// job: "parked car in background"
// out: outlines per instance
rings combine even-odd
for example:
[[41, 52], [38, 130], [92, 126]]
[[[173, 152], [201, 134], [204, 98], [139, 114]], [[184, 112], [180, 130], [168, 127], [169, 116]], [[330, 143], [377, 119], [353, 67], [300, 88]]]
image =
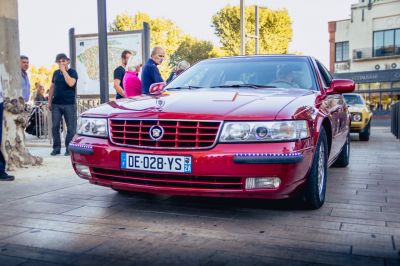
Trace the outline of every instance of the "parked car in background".
[[372, 112], [362, 96], [359, 94], [353, 93], [343, 94], [346, 104], [348, 105], [351, 116], [351, 132], [358, 133], [360, 141], [368, 141], [370, 137], [371, 128]]
[[155, 95], [144, 95], [110, 102], [83, 113], [80, 118], [77, 134], [69, 146], [73, 167], [78, 175], [94, 184], [110, 187], [118, 191], [133, 191], [166, 194], [199, 196], [278, 199], [299, 196], [304, 196], [307, 207], [317, 209], [324, 203], [327, 180], [327, 168], [333, 164], [342, 167], [349, 165], [350, 141], [350, 116], [342, 94], [354, 91], [354, 82], [350, 80], [334, 80], [324, 66], [312, 57], [288, 55], [272, 55], [268, 56], [243, 56], [204, 60], [191, 67], [167, 85], [156, 84], [150, 89]]

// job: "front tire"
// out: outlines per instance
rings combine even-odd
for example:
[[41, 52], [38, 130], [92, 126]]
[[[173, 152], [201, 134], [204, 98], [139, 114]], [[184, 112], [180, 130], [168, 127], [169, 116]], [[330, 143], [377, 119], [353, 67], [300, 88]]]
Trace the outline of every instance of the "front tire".
[[362, 141], [369, 141], [370, 135], [371, 126], [371, 122], [369, 122], [365, 129], [364, 128], [363, 132], [359, 133], [359, 140]]
[[342, 167], [347, 167], [350, 161], [350, 143], [351, 141], [350, 134], [348, 134], [347, 139], [338, 157], [334, 163], [333, 166], [335, 167], [339, 167], [344, 168]]
[[304, 193], [305, 193], [306, 205], [309, 209], [319, 209], [323, 204], [325, 200], [326, 187], [328, 156], [328, 149], [327, 136], [324, 128], [321, 128], [313, 161], [307, 180]]

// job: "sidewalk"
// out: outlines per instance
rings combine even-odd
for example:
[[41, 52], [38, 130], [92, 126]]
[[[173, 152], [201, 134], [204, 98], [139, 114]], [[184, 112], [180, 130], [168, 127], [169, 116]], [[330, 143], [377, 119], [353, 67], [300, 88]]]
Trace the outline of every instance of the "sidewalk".
[[167, 196], [152, 196], [140, 194], [120, 194], [108, 188], [92, 185], [75, 174], [71, 166], [70, 158], [65, 156], [50, 157], [51, 147], [29, 147], [31, 154], [44, 156], [43, 166], [20, 169], [10, 173], [17, 175], [15, 182], [0, 182], [0, 265], [172, 265], [378, 265], [382, 266], [399, 265], [400, 239], [400, 178], [398, 168], [400, 157], [400, 142], [393, 137], [388, 128], [373, 127], [370, 142], [359, 141], [356, 134], [352, 135], [350, 165], [346, 168], [329, 168], [326, 204], [321, 209], [312, 211], [303, 209], [300, 205], [279, 201]]

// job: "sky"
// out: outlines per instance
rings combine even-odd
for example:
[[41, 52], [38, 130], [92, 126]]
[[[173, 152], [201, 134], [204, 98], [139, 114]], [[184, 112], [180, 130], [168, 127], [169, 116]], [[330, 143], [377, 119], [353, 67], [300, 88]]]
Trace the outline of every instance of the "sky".
[[[54, 63], [55, 55], [61, 52], [68, 53], [68, 30], [74, 26], [76, 34], [97, 33], [97, 0], [19, 0], [19, 25], [21, 54], [29, 56], [31, 65], [48, 67]], [[273, 9], [287, 9], [292, 21], [293, 37], [289, 47], [289, 51], [299, 51], [306, 55], [311, 55], [322, 61], [325, 65], [329, 65], [329, 50], [328, 21], [350, 19], [350, 5], [359, 1], [356, 0], [245, 0], [245, 6], [255, 4]], [[111, 23], [117, 14], [125, 12], [132, 15], [138, 11], [148, 13], [152, 18], [161, 17], [173, 20], [184, 32], [201, 39], [211, 41], [216, 45], [220, 44], [211, 25], [211, 17], [226, 5], [239, 5], [240, 0], [123, 0], [108, 0], [107, 5], [107, 22]]]

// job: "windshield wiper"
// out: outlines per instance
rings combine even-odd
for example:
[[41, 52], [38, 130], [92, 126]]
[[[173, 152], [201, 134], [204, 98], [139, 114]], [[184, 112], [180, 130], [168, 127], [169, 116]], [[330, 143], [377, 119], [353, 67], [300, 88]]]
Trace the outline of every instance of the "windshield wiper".
[[209, 88], [250, 88], [257, 88], [255, 89], [264, 88], [276, 88], [276, 86], [261, 85], [253, 84], [234, 84], [230, 85], [222, 85], [212, 86]]
[[183, 86], [179, 87], [167, 88], [167, 90], [173, 90], [188, 89], [199, 89], [204, 87], [198, 86], [194, 86], [188, 85], [190, 86]]

